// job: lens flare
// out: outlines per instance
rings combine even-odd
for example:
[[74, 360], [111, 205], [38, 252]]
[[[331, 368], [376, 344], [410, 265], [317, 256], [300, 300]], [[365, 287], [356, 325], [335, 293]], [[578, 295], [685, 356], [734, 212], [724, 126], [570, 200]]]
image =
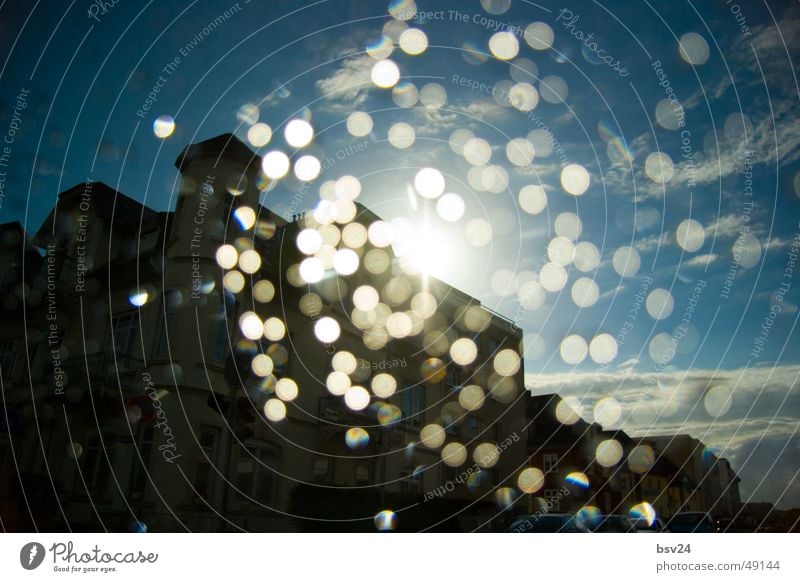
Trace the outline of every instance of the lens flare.
[[400, 47], [406, 54], [414, 56], [422, 54], [428, 47], [428, 38], [422, 30], [413, 28], [409, 28], [400, 35], [398, 43]]
[[361, 411], [368, 407], [370, 402], [370, 396], [368, 391], [361, 386], [351, 386], [346, 391], [344, 397], [345, 403], [347, 407], [354, 411]]
[[445, 377], [447, 373], [447, 369], [445, 363], [441, 360], [437, 358], [428, 358], [420, 365], [420, 371], [423, 381], [432, 384], [441, 382]]
[[623, 453], [622, 445], [616, 439], [607, 439], [597, 445], [595, 454], [598, 464], [604, 467], [611, 467], [617, 464], [622, 459]]
[[561, 171], [561, 183], [562, 187], [566, 192], [575, 196], [580, 196], [586, 192], [590, 184], [590, 177], [588, 172], [583, 166], [576, 164], [569, 164]]
[[373, 127], [373, 121], [371, 116], [367, 113], [359, 111], [355, 111], [349, 116], [346, 124], [348, 132], [351, 135], [355, 137], [363, 137], [369, 135]]
[[379, 406], [377, 413], [378, 422], [383, 426], [392, 426], [401, 420], [402, 416], [402, 412], [400, 408], [394, 405], [384, 403]]
[[629, 469], [635, 473], [645, 473], [651, 469], [655, 462], [656, 458], [654, 450], [649, 445], [637, 445], [629, 452], [627, 461]]
[[683, 35], [679, 41], [679, 54], [684, 61], [692, 65], [702, 65], [710, 58], [710, 49], [708, 44], [702, 36], [694, 32], [690, 32]]
[[283, 152], [275, 150], [266, 154], [262, 160], [262, 170], [267, 177], [274, 180], [282, 178], [288, 173], [290, 166], [290, 160]]
[[504, 510], [511, 509], [514, 505], [514, 503], [518, 496], [517, 492], [512, 487], [500, 487], [495, 492], [495, 502], [498, 509], [502, 511]]
[[460, 443], [453, 442], [448, 444], [442, 449], [441, 456], [443, 462], [450, 467], [457, 467], [465, 463], [467, 459], [467, 452], [466, 447]]
[[374, 522], [377, 530], [382, 532], [393, 531], [397, 526], [397, 516], [392, 510], [383, 510], [374, 516]]
[[272, 398], [267, 401], [264, 406], [264, 413], [267, 419], [271, 421], [275, 422], [285, 419], [287, 411], [284, 402], [276, 398]]
[[568, 485], [572, 485], [584, 489], [589, 489], [590, 483], [588, 476], [581, 472], [571, 472], [566, 476], [565, 481]]
[[444, 192], [445, 186], [445, 180], [443, 175], [437, 170], [433, 168], [424, 168], [417, 173], [414, 181], [414, 185], [417, 191], [422, 197], [431, 199], [438, 198]]
[[153, 131], [156, 137], [161, 139], [165, 139], [174, 133], [175, 123], [172, 117], [164, 114], [156, 119], [153, 124]]
[[356, 449], [364, 448], [369, 442], [369, 433], [361, 427], [354, 427], [347, 430], [345, 436], [345, 441], [348, 447], [355, 450]]
[[135, 307], [141, 307], [147, 303], [150, 297], [148, 291], [144, 289], [139, 289], [130, 292], [128, 299], [130, 304]]
[[309, 182], [315, 180], [319, 175], [321, 171], [321, 162], [315, 156], [309, 155], [305, 155], [296, 160], [294, 167], [294, 172], [297, 179], [303, 182]]
[[497, 58], [503, 60], [509, 60], [515, 58], [519, 52], [519, 43], [516, 37], [509, 32], [502, 31], [494, 34], [489, 41], [489, 51]]
[[517, 479], [517, 486], [523, 493], [532, 494], [537, 492], [543, 487], [545, 480], [544, 472], [537, 468], [530, 467], [523, 470], [519, 475]]
[[554, 33], [551, 27], [547, 24], [543, 22], [534, 22], [526, 27], [524, 34], [524, 39], [529, 46], [535, 50], [542, 51], [550, 49], [554, 40]]
[[310, 123], [302, 119], [292, 119], [286, 126], [284, 132], [284, 136], [288, 144], [295, 148], [300, 148], [304, 147], [310, 143], [314, 136], [314, 130]]
[[446, 437], [445, 429], [440, 424], [429, 424], [422, 428], [420, 432], [420, 440], [422, 445], [428, 448], [435, 449], [440, 447], [444, 444]]
[[592, 530], [599, 524], [602, 517], [602, 512], [597, 506], [585, 506], [576, 512], [576, 518], [579, 523], [588, 530]]
[[279, 341], [285, 337], [286, 331], [286, 327], [283, 321], [277, 317], [270, 317], [263, 323], [263, 334], [265, 338], [271, 341]]
[[648, 526], [652, 526], [655, 522], [657, 518], [657, 512], [651, 504], [647, 502], [642, 502], [632, 507], [629, 511], [629, 516], [633, 519], [644, 519]]
[[701, 224], [697, 221], [692, 219], [686, 219], [680, 223], [676, 231], [676, 240], [678, 245], [687, 252], [694, 252], [700, 249], [703, 245], [705, 241], [705, 230]]
[[283, 401], [292, 401], [299, 395], [299, 388], [295, 381], [289, 378], [281, 378], [277, 383], [275, 389], [275, 393], [278, 398]]
[[391, 59], [384, 59], [376, 62], [371, 71], [371, 80], [378, 88], [392, 88], [399, 80], [400, 76], [400, 72], [396, 64]]
[[645, 302], [647, 312], [654, 320], [662, 320], [667, 318], [671, 315], [674, 308], [674, 300], [671, 294], [668, 290], [662, 288], [658, 288], [649, 293]]
[[248, 129], [247, 138], [251, 145], [255, 147], [262, 147], [266, 145], [271, 141], [272, 135], [272, 130], [269, 125], [262, 123], [257, 123]]

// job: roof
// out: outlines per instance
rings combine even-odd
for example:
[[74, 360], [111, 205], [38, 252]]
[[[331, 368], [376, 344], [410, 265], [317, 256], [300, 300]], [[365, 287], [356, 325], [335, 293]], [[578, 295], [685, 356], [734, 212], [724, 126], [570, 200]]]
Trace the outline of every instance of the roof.
[[158, 212], [118, 191], [103, 182], [81, 182], [60, 193], [58, 207], [52, 210], [42, 224], [32, 240], [41, 247], [48, 240], [53, 229], [53, 222], [61, 212], [67, 212], [71, 209], [71, 205], [76, 206], [81, 202], [81, 197], [85, 194], [90, 193], [89, 208], [99, 216], [110, 221], [121, 227], [137, 227], [141, 223], [150, 223], [156, 221], [159, 216]]
[[198, 158], [214, 158], [218, 160], [225, 158], [244, 163], [247, 167], [254, 166], [259, 169], [262, 159], [232, 133], [225, 133], [198, 143], [190, 144], [180, 153], [175, 162], [175, 166], [180, 170], [187, 164]]

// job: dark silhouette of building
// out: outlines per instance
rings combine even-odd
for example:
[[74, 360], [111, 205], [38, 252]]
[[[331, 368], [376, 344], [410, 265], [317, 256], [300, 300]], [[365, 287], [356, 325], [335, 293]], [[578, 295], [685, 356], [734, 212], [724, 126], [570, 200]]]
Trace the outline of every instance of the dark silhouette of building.
[[556, 510], [575, 512], [587, 506], [596, 507], [601, 514], [627, 514], [640, 512], [642, 503], [648, 503], [664, 521], [679, 512], [704, 511], [718, 517], [733, 517], [740, 506], [738, 487], [739, 481], [726, 459], [719, 459], [700, 442], [686, 435], [633, 438], [621, 430], [604, 430], [599, 424], [586, 422], [557, 395], [533, 396], [527, 404], [531, 427], [528, 437], [528, 455], [531, 464], [542, 468], [545, 474], [544, 500], [556, 500], [551, 504]]
[[[527, 430], [522, 362], [500, 375], [493, 364], [498, 354], [519, 354], [521, 330], [465, 294], [437, 280], [404, 272], [389, 248], [350, 243], [361, 267], [347, 277], [327, 270], [325, 278], [311, 284], [299, 279], [298, 266], [305, 257], [295, 242], [300, 230], [316, 230], [332, 248], [350, 248], [341, 241], [347, 224], [365, 229], [380, 218], [359, 204], [350, 220], [322, 224], [310, 213], [287, 222], [258, 203], [268, 182], [261, 172], [261, 159], [232, 135], [224, 135], [186, 148], [175, 163], [181, 174], [173, 212], [157, 212], [100, 182], [79, 184], [60, 194], [57, 205], [31, 240], [17, 223], [1, 226], [3, 321], [0, 344], [3, 409], [0, 437], [0, 512], [6, 530], [216, 531], [375, 530], [374, 516], [385, 509], [394, 511], [398, 529], [486, 530], [505, 505], [496, 505], [495, 490], [515, 487], [518, 473], [526, 466], [524, 436]], [[354, 362], [347, 381], [371, 390], [368, 406], [354, 405], [331, 391], [330, 373]], [[378, 290], [380, 303], [371, 311], [354, 310], [353, 291], [363, 284]], [[456, 365], [448, 352], [457, 338], [468, 338], [476, 349], [475, 359]], [[326, 317], [336, 321], [341, 333], [328, 344], [315, 337], [316, 324]], [[242, 318], [255, 316], [266, 333], [248, 338]], [[476, 453], [477, 446], [495, 447], [496, 455], [487, 461]], [[264, 407], [270, 401], [285, 418], [270, 421]], [[433, 437], [422, 441], [421, 429], [433, 424]], [[459, 398], [467, 385], [478, 386], [469, 399]], [[236, 255], [228, 267], [220, 252]]]

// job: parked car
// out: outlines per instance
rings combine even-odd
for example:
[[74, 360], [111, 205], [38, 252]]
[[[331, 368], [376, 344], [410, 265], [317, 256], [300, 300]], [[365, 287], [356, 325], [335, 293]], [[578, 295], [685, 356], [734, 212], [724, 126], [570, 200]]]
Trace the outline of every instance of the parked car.
[[596, 523], [592, 528], [592, 532], [603, 533], [632, 533], [637, 531], [630, 518], [624, 515], [607, 515], [599, 518]]
[[659, 533], [665, 531], [665, 524], [659, 517], [649, 523], [647, 519], [643, 517], [639, 517], [632, 520], [636, 532], [641, 533]]
[[574, 515], [563, 513], [539, 513], [535, 514], [528, 514], [517, 517], [506, 530], [506, 533], [584, 533], [588, 530], [576, 520]]
[[673, 516], [669, 521], [667, 528], [671, 533], [711, 533], [716, 531], [716, 524], [711, 515], [705, 512], [682, 512]]

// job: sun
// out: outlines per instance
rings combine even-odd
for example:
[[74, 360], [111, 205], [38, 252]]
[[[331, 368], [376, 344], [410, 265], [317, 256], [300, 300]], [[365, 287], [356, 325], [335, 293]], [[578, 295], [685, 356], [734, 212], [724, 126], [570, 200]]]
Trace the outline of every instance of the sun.
[[395, 253], [404, 264], [423, 277], [433, 276], [439, 279], [447, 279], [452, 270], [455, 257], [455, 242], [443, 231], [429, 225], [423, 225], [407, 233], [405, 239], [395, 246]]

